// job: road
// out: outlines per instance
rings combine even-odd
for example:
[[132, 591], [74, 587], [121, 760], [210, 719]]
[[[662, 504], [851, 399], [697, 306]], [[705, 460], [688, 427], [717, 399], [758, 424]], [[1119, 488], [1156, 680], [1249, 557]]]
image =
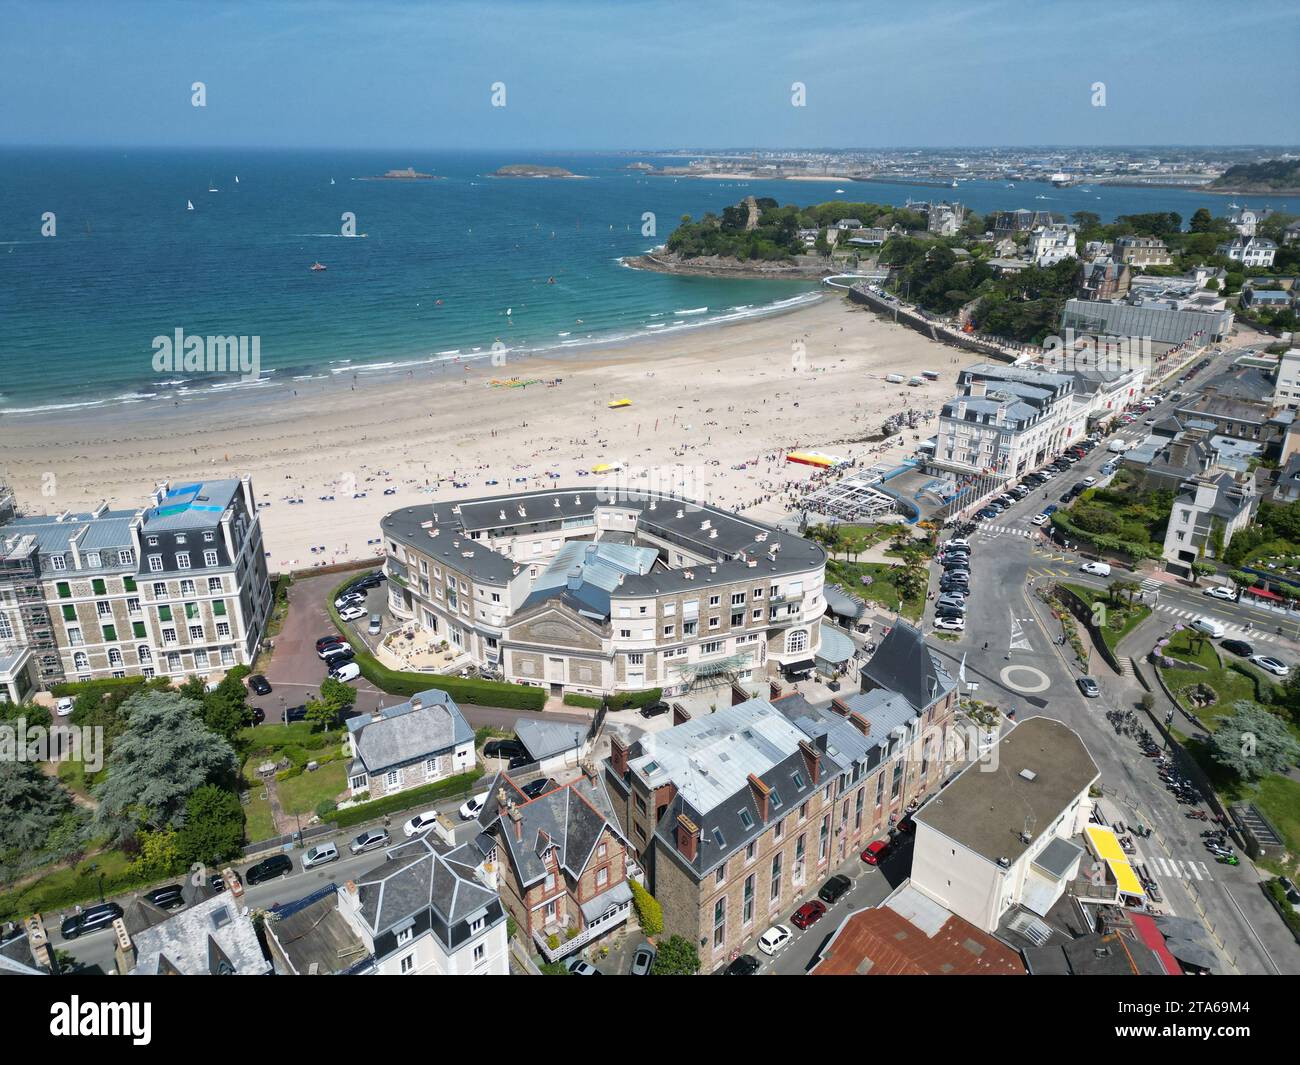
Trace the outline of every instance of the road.
[[[1235, 868], [1214, 864], [1201, 842], [1202, 821], [1191, 820], [1163, 786], [1150, 759], [1143, 757], [1132, 738], [1117, 735], [1104, 714], [1108, 708], [1138, 709], [1144, 690], [1132, 676], [1115, 675], [1095, 653], [1088, 669], [1101, 688], [1101, 698], [1085, 699], [1075, 683], [1084, 673], [1069, 650], [1055, 644], [1059, 628], [1030, 588], [1062, 578], [1100, 588], [1121, 577], [1142, 581], [1150, 575], [1114, 569], [1108, 577], [1092, 577], [1078, 570], [1085, 557], [1050, 543], [1028, 521], [1085, 475], [1100, 476], [1100, 467], [1115, 456], [1100, 448], [977, 531], [971, 538], [972, 593], [968, 601], [967, 628], [956, 641], [932, 640], [932, 646], [957, 669], [964, 660], [969, 694], [1026, 717], [1042, 712], [1063, 721], [1080, 734], [1100, 768], [1106, 797], [1128, 825], [1141, 824], [1154, 828], [1153, 837], [1139, 841], [1137, 860], [1156, 880], [1171, 910], [1199, 920], [1212, 930], [1227, 972], [1269, 974], [1300, 971], [1300, 951], [1259, 888], [1261, 876], [1249, 862]], [[1148, 586], [1148, 602], [1154, 594], [1155, 614], [1139, 631], [1157, 636], [1159, 627], [1205, 615], [1222, 620], [1230, 634], [1260, 644], [1257, 649], [1293, 662], [1300, 658], [1292, 624], [1279, 636], [1272, 613], [1245, 603], [1221, 602], [1185, 585], [1165, 582]], [[1158, 690], [1156, 714], [1172, 707]], [[1151, 415], [1159, 419], [1172, 406], [1166, 402]], [[1200, 380], [1214, 372], [1214, 365], [1197, 376]]]

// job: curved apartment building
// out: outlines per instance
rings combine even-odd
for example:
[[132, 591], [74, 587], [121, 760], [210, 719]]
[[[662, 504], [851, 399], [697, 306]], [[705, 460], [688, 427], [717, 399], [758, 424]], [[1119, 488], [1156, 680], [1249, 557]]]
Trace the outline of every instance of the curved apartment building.
[[513, 682], [590, 695], [661, 687], [670, 696], [698, 687], [810, 670], [818, 645], [826, 555], [821, 547], [803, 538], [719, 508], [650, 492], [580, 489], [548, 490], [402, 508], [382, 518], [391, 611], [445, 640], [469, 662]]

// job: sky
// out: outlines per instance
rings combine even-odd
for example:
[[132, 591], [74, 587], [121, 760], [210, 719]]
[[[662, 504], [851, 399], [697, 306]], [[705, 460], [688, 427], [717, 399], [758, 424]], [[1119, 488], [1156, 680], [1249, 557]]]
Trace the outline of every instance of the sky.
[[[439, 3], [187, 0], [0, 0], [0, 145], [222, 146], [576, 150], [729, 147], [775, 148], [1024, 145], [1286, 144], [1300, 141], [1296, 111], [1300, 27], [1293, 1], [1077, 0], [921, 0], [842, 3], [811, 0], [445, 0]], [[206, 86], [206, 107], [192, 106], [192, 83]], [[796, 81], [806, 87], [803, 107], [792, 103]], [[504, 84], [504, 106], [493, 106], [493, 85]], [[1097, 82], [1105, 85], [1105, 106], [1093, 106]]]

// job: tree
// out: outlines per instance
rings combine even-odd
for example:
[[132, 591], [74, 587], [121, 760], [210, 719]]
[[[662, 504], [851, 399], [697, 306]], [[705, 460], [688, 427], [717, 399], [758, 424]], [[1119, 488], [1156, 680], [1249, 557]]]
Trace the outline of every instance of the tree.
[[141, 832], [138, 838], [140, 849], [138, 854], [131, 864], [131, 872], [143, 878], [161, 878], [170, 876], [182, 868], [176, 830], [169, 829], [153, 832], [147, 831]]
[[16, 753], [0, 759], [0, 827], [0, 854], [10, 851], [22, 853], [46, 849], [61, 823], [73, 810], [71, 798], [58, 782], [42, 773], [35, 762], [16, 759]]
[[209, 784], [197, 788], [186, 801], [184, 824], [179, 833], [178, 844], [180, 856], [187, 866], [197, 862], [206, 865], [215, 865], [237, 856], [240, 851], [244, 829], [244, 817], [238, 795], [231, 791]]
[[1286, 773], [1300, 758], [1300, 744], [1280, 718], [1257, 704], [1246, 701], [1237, 701], [1230, 714], [1221, 719], [1209, 742], [1209, 754], [1215, 762], [1244, 780], [1253, 781], [1273, 773]]
[[227, 741], [209, 731], [193, 712], [192, 701], [177, 692], [139, 691], [122, 705], [127, 714], [127, 726], [110, 751], [107, 779], [96, 789], [98, 823], [119, 838], [137, 828], [158, 829], [182, 824], [187, 797], [203, 784], [234, 773], [236, 755]]
[[357, 695], [356, 689], [343, 682], [328, 677], [320, 684], [320, 698], [338, 711], [349, 709], [354, 705]]
[[563, 962], [555, 961], [557, 962], [545, 962], [538, 966], [539, 970], [542, 975], [572, 975]]
[[659, 945], [657, 954], [651, 969], [651, 975], [695, 975], [700, 969], [700, 960], [696, 946], [682, 936], [674, 934], [666, 942]]
[[250, 671], [247, 666], [236, 666], [231, 669], [218, 687], [213, 691], [202, 695], [201, 716], [204, 723], [211, 731], [232, 742], [241, 729], [252, 724], [252, 712], [247, 703], [247, 689], [242, 680]]
[[309, 700], [305, 707], [305, 719], [316, 730], [327, 731], [338, 722], [338, 710], [328, 702], [321, 700]]

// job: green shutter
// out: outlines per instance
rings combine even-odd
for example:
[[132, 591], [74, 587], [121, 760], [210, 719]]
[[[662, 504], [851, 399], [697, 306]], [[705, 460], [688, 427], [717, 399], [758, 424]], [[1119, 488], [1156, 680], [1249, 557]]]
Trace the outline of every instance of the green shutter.
[[171, 607], [167, 605], [163, 605], [159, 607], [159, 616], [160, 620], [169, 622], [172, 621], [172, 616]]
[[115, 642], [117, 638], [114, 625], [105, 625], [102, 630], [104, 639], [107, 642]]
[[104, 579], [93, 579], [92, 584], [93, 594], [100, 595], [106, 594], [106, 585]]
[[141, 622], [132, 622], [133, 630], [135, 638], [144, 638], [146, 635], [145, 625]]
[[187, 619], [192, 620], [196, 619], [199, 614], [197, 603], [187, 602], [185, 605], [185, 614]]
[[137, 590], [136, 583], [132, 577], [127, 576], [123, 578], [125, 591], [129, 592], [133, 592]]
[[60, 598], [71, 598], [70, 584], [67, 582], [58, 582], [56, 586], [59, 599]]
[[215, 616], [226, 616], [226, 605], [224, 600], [218, 600], [213, 602], [213, 611]]
[[64, 621], [76, 621], [77, 619], [76, 610], [74, 606], [69, 604], [62, 607]]

